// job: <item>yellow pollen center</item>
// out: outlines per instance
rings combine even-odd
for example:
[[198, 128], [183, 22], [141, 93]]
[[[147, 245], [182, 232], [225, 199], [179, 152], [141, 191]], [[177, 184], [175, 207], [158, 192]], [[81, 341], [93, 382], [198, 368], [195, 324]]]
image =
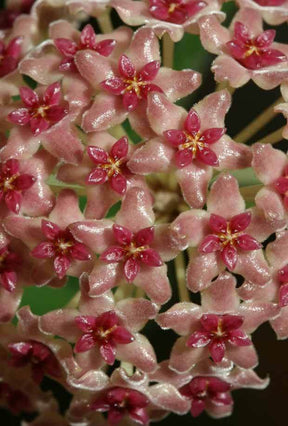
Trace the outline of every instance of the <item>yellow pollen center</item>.
[[0, 187], [4, 192], [9, 190], [13, 190], [14, 189], [14, 185], [13, 184], [16, 179], [19, 175], [20, 174], [16, 174], [8, 178], [3, 179], [1, 183], [0, 181]]
[[260, 54], [257, 47], [254, 45], [248, 44], [246, 45], [249, 49], [246, 51], [244, 56], [247, 57], [248, 57], [254, 53], [259, 56]]
[[63, 240], [59, 240], [56, 242], [56, 246], [60, 252], [64, 253], [67, 252], [68, 249], [73, 246], [73, 243], [68, 241]]
[[105, 339], [109, 336], [109, 334], [113, 332], [117, 327], [117, 325], [114, 325], [113, 327], [107, 330], [105, 330], [101, 327], [98, 329], [97, 329], [96, 333], [98, 337], [104, 340]]
[[198, 149], [204, 147], [205, 145], [205, 143], [200, 140], [201, 136], [201, 134], [199, 133], [192, 135], [186, 132], [185, 131], [186, 139], [185, 143], [182, 144], [178, 146], [179, 151], [180, 150], [189, 149], [191, 150], [193, 154], [193, 158], [195, 158]]
[[35, 118], [39, 116], [43, 118], [47, 117], [46, 116], [46, 111], [51, 107], [49, 106], [43, 106], [43, 105], [39, 107], [34, 111], [33, 116], [33, 118]]
[[176, 3], [171, 3], [169, 7], [168, 12], [169, 14], [173, 13], [178, 6]]
[[111, 157], [108, 157], [107, 163], [100, 165], [101, 168], [106, 170], [109, 178], [114, 174], [120, 174], [121, 172], [121, 166], [124, 160], [125, 159], [121, 159], [115, 160]]
[[124, 81], [124, 82], [129, 85], [124, 89], [127, 92], [134, 91], [139, 99], [140, 97], [141, 99], [141, 85], [142, 87], [148, 84], [147, 83], [146, 81], [139, 81], [135, 75], [133, 79], [128, 79]]
[[143, 246], [137, 247], [133, 241], [132, 243], [131, 243], [125, 247], [124, 248], [125, 251], [127, 256], [134, 257], [132, 258], [137, 258], [140, 253], [145, 250], [148, 249], [148, 246]]

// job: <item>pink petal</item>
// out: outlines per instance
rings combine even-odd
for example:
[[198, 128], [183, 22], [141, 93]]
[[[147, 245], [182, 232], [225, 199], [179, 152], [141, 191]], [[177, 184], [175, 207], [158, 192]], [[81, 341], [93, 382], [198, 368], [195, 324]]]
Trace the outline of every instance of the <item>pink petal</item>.
[[58, 50], [66, 57], [73, 58], [78, 48], [76, 43], [66, 38], [56, 38], [58, 39], [54, 39], [54, 43]]
[[232, 315], [228, 314], [223, 316], [222, 321], [223, 329], [226, 331], [237, 329], [241, 327], [243, 323], [244, 319], [245, 318], [239, 315]]
[[229, 336], [228, 341], [232, 344], [238, 346], [247, 346], [252, 345], [252, 341], [248, 338], [247, 334], [245, 333], [241, 330], [232, 330], [229, 334]]
[[136, 233], [135, 238], [135, 239], [137, 246], [140, 246], [149, 245], [153, 242], [154, 236], [154, 226], [142, 229]]
[[219, 162], [216, 154], [210, 149], [206, 147], [202, 147], [202, 148], [198, 150], [197, 155], [197, 159], [205, 164], [215, 167], [219, 166]]
[[226, 219], [221, 216], [215, 214], [211, 214], [209, 220], [209, 225], [212, 230], [216, 233], [226, 233], [227, 231], [227, 227], [228, 225]]
[[193, 417], [197, 417], [204, 411], [205, 407], [205, 401], [200, 399], [193, 399], [191, 403], [191, 411], [190, 409], [191, 414]]
[[34, 257], [42, 259], [46, 258], [50, 258], [54, 257], [55, 253], [56, 253], [54, 244], [51, 242], [42, 242], [31, 251], [31, 255]]
[[87, 48], [89, 48], [93, 49], [95, 46], [95, 33], [93, 27], [89, 24], [87, 24], [82, 30], [81, 32], [80, 39], [81, 44]]
[[211, 338], [210, 338], [208, 333], [199, 331], [195, 331], [188, 339], [186, 343], [186, 346], [196, 348], [201, 348], [206, 346], [211, 342]]
[[6, 192], [5, 197], [5, 202], [8, 208], [8, 209], [17, 214], [19, 213], [21, 205], [22, 200], [22, 196], [21, 193], [18, 192], [13, 190], [10, 190]]
[[126, 55], [122, 55], [119, 60], [118, 66], [119, 70], [119, 71], [124, 78], [132, 78], [135, 76], [136, 72], [136, 71], [135, 67], [131, 61]]
[[41, 117], [34, 117], [30, 118], [30, 127], [32, 132], [34, 136], [36, 136], [40, 134], [46, 130], [50, 127], [50, 123], [45, 119]]
[[191, 150], [187, 148], [188, 149], [182, 149], [177, 151], [175, 155], [175, 162], [177, 166], [177, 167], [182, 168], [188, 166], [193, 160], [193, 154]]
[[153, 81], [156, 76], [160, 67], [160, 62], [158, 61], [154, 61], [147, 63], [140, 71], [137, 77], [141, 80], [146, 81]]
[[117, 262], [121, 261], [124, 257], [125, 256], [125, 252], [123, 248], [122, 247], [114, 246], [115, 247], [110, 247], [101, 254], [100, 259], [104, 261], [109, 263], [112, 262]]
[[89, 185], [103, 184], [103, 183], [107, 182], [108, 178], [108, 175], [106, 170], [99, 167], [100, 168], [96, 168], [90, 172], [86, 179], [86, 183]]
[[222, 250], [221, 255], [222, 260], [229, 270], [233, 271], [235, 268], [238, 258], [238, 254], [236, 248], [229, 244]]
[[185, 143], [187, 138], [186, 137], [185, 133], [181, 130], [172, 129], [164, 132], [163, 133], [163, 134], [165, 138], [172, 146], [177, 147], [182, 144]]
[[221, 244], [219, 239], [220, 238], [215, 235], [207, 235], [202, 241], [198, 248], [199, 252], [204, 253], [209, 253], [214, 252], [220, 250], [221, 246]]
[[31, 89], [28, 87], [21, 87], [19, 90], [21, 98], [26, 107], [31, 107], [38, 106], [39, 104], [39, 98], [36, 92], [35, 92]]
[[124, 327], [118, 326], [111, 334], [112, 337], [113, 335], [113, 340], [114, 340], [119, 344], [127, 344], [131, 343], [135, 339], [133, 335]]
[[133, 91], [129, 92], [125, 92], [122, 99], [124, 108], [128, 111], [131, 112], [135, 110], [137, 108], [139, 101], [137, 94]]
[[7, 117], [9, 121], [15, 124], [22, 126], [27, 124], [30, 120], [30, 114], [28, 109], [24, 108], [20, 108], [16, 110], [15, 110], [10, 113], [9, 113]]
[[163, 265], [163, 262], [159, 254], [155, 250], [151, 249], [145, 249], [147, 250], [143, 250], [140, 254], [139, 257], [142, 262], [149, 266], [159, 267], [159, 266]]
[[17, 190], [23, 191], [29, 189], [34, 183], [36, 179], [35, 177], [28, 174], [22, 174], [16, 178], [14, 182], [15, 187], [16, 185]]
[[255, 239], [249, 235], [247, 234], [243, 234], [245, 235], [240, 235], [236, 240], [239, 247], [243, 250], [257, 250], [261, 248], [262, 246], [262, 244], [260, 243]]
[[94, 338], [92, 334], [84, 334], [84, 335], [80, 337], [80, 338], [76, 343], [74, 350], [76, 353], [83, 352], [87, 351], [93, 348], [95, 345], [96, 344]]
[[84, 244], [78, 243], [74, 243], [74, 244], [70, 249], [70, 253], [73, 259], [74, 259], [82, 261], [89, 260], [92, 258], [91, 254], [89, 250]]
[[274, 30], [267, 30], [265, 31], [256, 37], [255, 43], [257, 47], [265, 48], [270, 46], [274, 40], [276, 35], [276, 31]]
[[233, 233], [237, 233], [237, 232], [245, 230], [249, 225], [251, 221], [251, 212], [247, 211], [247, 212], [242, 213], [233, 217], [232, 218], [230, 222], [230, 228], [232, 232]]
[[176, 172], [176, 176], [181, 189], [185, 200], [191, 208], [199, 209], [203, 207], [206, 201], [206, 195], [208, 191], [208, 184], [212, 176], [213, 171], [211, 167], [197, 161], [194, 162], [182, 169], [178, 169]]
[[191, 134], [199, 132], [201, 124], [200, 118], [197, 112], [193, 109], [192, 108], [189, 112], [185, 121], [184, 124], [185, 129]]
[[200, 321], [203, 328], [207, 331], [213, 331], [217, 329], [219, 323], [219, 319], [218, 315], [210, 314], [205, 314], [201, 317]]
[[15, 272], [13, 271], [5, 271], [1, 273], [0, 274], [0, 281], [2, 285], [6, 290], [13, 293], [16, 287], [17, 280], [17, 276]]
[[96, 326], [96, 317], [94, 316], [89, 315], [85, 315], [83, 316], [76, 316], [74, 319], [74, 321], [79, 329], [85, 333], [89, 333], [88, 334], [93, 332]]
[[209, 288], [202, 292], [201, 297], [202, 306], [204, 311], [209, 312], [213, 312], [218, 313], [238, 311], [239, 307], [240, 301], [239, 297], [236, 291], [236, 280], [230, 273], [226, 272], [222, 272]]
[[121, 78], [117, 77], [112, 77], [100, 83], [100, 85], [102, 88], [103, 89], [114, 95], [120, 95], [125, 89], [125, 84]]
[[66, 274], [71, 264], [71, 262], [67, 256], [63, 255], [59, 255], [55, 257], [54, 262], [54, 268], [57, 275], [59, 279], [63, 279]]
[[109, 343], [103, 343], [105, 344], [101, 344], [99, 348], [100, 352], [100, 353], [102, 357], [108, 365], [113, 365], [115, 361], [116, 350], [114, 346]]
[[203, 138], [205, 142], [205, 143], [212, 144], [213, 144], [219, 140], [224, 134], [226, 130], [225, 128], [211, 128], [206, 130], [202, 133], [201, 138]]
[[100, 55], [106, 57], [110, 55], [114, 49], [117, 43], [117, 41], [112, 39], [105, 39], [107, 40], [103, 40], [97, 43], [95, 49]]
[[155, 353], [153, 347], [149, 341], [146, 337], [140, 334], [135, 334], [135, 340], [128, 344], [121, 345], [117, 345], [117, 358], [126, 362], [129, 362], [144, 372], [150, 373], [155, 371], [157, 367], [157, 362]]
[[46, 105], [53, 106], [58, 105], [61, 99], [61, 87], [59, 82], [56, 82], [47, 87], [47, 88], [44, 93], [43, 99]]
[[212, 358], [214, 362], [221, 362], [225, 354], [225, 348], [226, 350], [225, 343], [220, 340], [213, 340], [209, 346], [209, 350]]
[[127, 245], [131, 243], [132, 242], [133, 234], [130, 230], [123, 226], [122, 226], [115, 224], [113, 226], [113, 233], [116, 240], [119, 244], [123, 245]]
[[138, 273], [139, 269], [140, 269], [139, 264], [136, 260], [131, 257], [132, 258], [127, 259], [124, 264], [124, 274], [128, 282], [133, 282]]
[[117, 159], [121, 159], [126, 157], [128, 153], [129, 144], [128, 143], [128, 138], [125, 136], [124, 136], [118, 140], [117, 141], [112, 147], [110, 151], [110, 155], [116, 160]]
[[42, 219], [41, 224], [41, 228], [42, 232], [46, 237], [47, 238], [52, 241], [56, 238], [61, 231], [61, 230], [59, 227], [59, 226], [52, 222], [44, 219]]
[[118, 173], [116, 174], [114, 173], [111, 178], [110, 181], [111, 188], [118, 194], [122, 196], [126, 193], [127, 187], [127, 181], [125, 177], [122, 174]]

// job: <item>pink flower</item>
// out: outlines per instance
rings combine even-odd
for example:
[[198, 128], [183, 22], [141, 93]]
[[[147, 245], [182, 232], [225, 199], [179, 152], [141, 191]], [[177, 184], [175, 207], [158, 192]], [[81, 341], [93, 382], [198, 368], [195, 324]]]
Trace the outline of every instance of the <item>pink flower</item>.
[[54, 268], [57, 276], [60, 279], [64, 278], [73, 260], [84, 261], [90, 260], [92, 258], [89, 251], [84, 244], [78, 243], [73, 237], [69, 228], [61, 229], [56, 223], [42, 219], [41, 226], [42, 232], [47, 239], [46, 241], [42, 242], [33, 249], [31, 253], [34, 257], [41, 259], [53, 259]]
[[271, 25], [279, 25], [286, 21], [288, 16], [288, 0], [238, 0], [240, 7], [247, 7], [252, 8], [260, 12], [262, 17], [264, 21]]
[[0, 78], [1, 78], [15, 70], [17, 68], [21, 53], [21, 46], [23, 39], [22, 37], [15, 37], [10, 41], [6, 47], [3, 41], [0, 41], [0, 58], [1, 56], [0, 65]]
[[162, 91], [173, 102], [185, 96], [195, 90], [200, 85], [200, 75], [192, 70], [175, 71], [164, 67], [160, 67], [160, 59], [159, 42], [153, 31], [149, 28], [144, 28], [136, 31], [131, 41], [129, 49], [119, 55], [116, 62], [116, 58], [104, 58], [91, 51], [81, 51], [76, 53], [75, 62], [82, 77], [88, 81], [94, 89], [104, 88], [105, 92], [96, 95], [94, 102], [90, 108], [84, 114], [81, 126], [85, 132], [102, 131], [122, 122], [128, 117], [133, 129], [142, 136], [148, 137], [152, 134], [146, 115], [147, 103], [146, 98], [149, 91]]
[[60, 52], [64, 58], [61, 62], [59, 66], [59, 71], [77, 71], [74, 61], [74, 57], [77, 51], [88, 49], [93, 50], [103, 56], [109, 56], [114, 48], [117, 41], [110, 39], [108, 39], [97, 42], [96, 39], [96, 35], [93, 28], [89, 23], [82, 30], [80, 35], [80, 39], [78, 43], [70, 39], [66, 38], [56, 38], [54, 41], [55, 45]]
[[288, 77], [288, 68], [287, 64], [288, 52], [287, 45], [274, 42], [275, 34], [274, 30], [268, 30], [263, 32], [263, 24], [261, 15], [257, 10], [249, 8], [241, 8], [234, 17], [229, 30], [221, 25], [215, 16], [204, 16], [199, 22], [202, 43], [206, 49], [212, 53], [219, 55], [214, 61], [211, 68], [215, 75], [216, 81], [228, 81], [232, 87], [240, 87], [246, 83], [251, 79], [260, 87], [265, 90], [269, 90], [281, 84]]
[[231, 98], [228, 92], [223, 90], [208, 95], [193, 107], [188, 114], [182, 108], [172, 104], [161, 94], [151, 94], [148, 98], [147, 116], [153, 130], [158, 136], [152, 138], [137, 147], [128, 163], [129, 169], [135, 173], [144, 174], [162, 172], [172, 172], [176, 165], [175, 176], [180, 185], [185, 200], [191, 207], [200, 208], [205, 204], [208, 185], [212, 175], [212, 167], [227, 168], [238, 168], [249, 167], [251, 160], [251, 150], [246, 146], [235, 142], [225, 133], [224, 120], [231, 103]]
[[85, 187], [87, 198], [87, 202], [84, 213], [86, 218], [97, 219], [103, 218], [107, 212], [118, 200], [123, 198], [128, 190], [134, 186], [147, 188], [144, 178], [131, 173], [126, 164], [136, 147], [128, 143], [128, 139], [124, 136], [117, 141], [113, 136], [106, 132], [91, 133], [87, 137], [87, 143], [88, 147], [83, 157], [83, 161], [78, 165], [64, 164], [58, 169], [57, 178], [60, 180], [68, 183], [77, 184]]
[[157, 19], [169, 22], [176, 24], [182, 24], [192, 16], [196, 14], [200, 10], [206, 6], [206, 3], [203, 1], [187, 0], [189, 1], [179, 0], [149, 0], [149, 10], [152, 16]]
[[185, 344], [189, 347], [196, 348], [208, 346], [209, 351], [214, 362], [220, 362], [224, 357], [227, 343], [238, 346], [244, 346], [251, 345], [252, 342], [240, 327], [243, 325], [244, 320], [243, 316], [226, 314], [222, 315], [209, 314], [205, 314], [200, 317], [201, 328], [197, 331], [193, 332], [191, 336], [190, 336]]
[[122, 20], [128, 25], [135, 26], [144, 25], [144, 27], [152, 28], [156, 35], [160, 38], [166, 31], [174, 42], [181, 40], [185, 32], [194, 33], [198, 33], [198, 21], [201, 16], [212, 14], [217, 14], [223, 20], [223, 16], [218, 3], [212, 0], [175, 0], [148, 0], [136, 2], [131, 0], [111, 0], [111, 6], [115, 8]]
[[0, 200], [3, 199], [8, 209], [17, 214], [19, 213], [22, 201], [22, 193], [29, 189], [35, 182], [35, 177], [29, 174], [20, 173], [20, 165], [18, 159], [11, 159], [1, 164], [0, 179]]
[[271, 48], [273, 42], [276, 35], [276, 30], [267, 30], [253, 38], [250, 34], [248, 28], [241, 22], [237, 21], [234, 25], [234, 35], [232, 40], [226, 43], [226, 46], [230, 55], [234, 57], [238, 61], [247, 68], [253, 70], [274, 65], [281, 62], [287, 61], [287, 58], [284, 53], [278, 50]]
[[107, 292], [104, 296], [94, 297], [89, 297], [89, 284], [87, 278], [84, 274], [80, 277], [81, 298], [77, 309], [66, 308], [50, 312], [42, 316], [40, 320], [40, 329], [47, 334], [60, 336], [69, 342], [76, 343], [74, 348], [77, 362], [82, 369], [84, 374], [97, 370], [106, 364], [113, 365], [116, 359], [133, 363], [140, 371], [150, 372], [155, 370], [157, 365], [156, 357], [152, 346], [148, 340], [139, 332], [145, 325], [149, 319], [155, 318], [158, 310], [157, 306], [149, 301], [142, 298], [135, 299], [131, 298], [125, 299], [115, 302], [112, 292]]
[[[284, 98], [284, 102], [279, 104], [275, 106], [274, 111], [277, 112], [282, 113], [287, 121], [288, 119], [288, 86], [287, 82], [285, 82], [281, 85], [280, 90], [281, 88], [282, 97]], [[286, 139], [288, 139], [288, 123], [287, 123], [283, 130], [283, 137]], [[288, 0], [287, 2], [287, 7], [288, 5]]]
[[114, 311], [108, 311], [97, 317], [84, 315], [75, 317], [75, 321], [78, 328], [84, 333], [75, 345], [75, 352], [84, 352], [90, 349], [96, 345], [99, 345], [100, 353], [107, 364], [113, 365], [115, 361], [115, 348], [116, 344], [130, 344], [134, 339], [133, 335], [124, 327], [119, 325], [119, 319]]
[[134, 65], [126, 55], [122, 55], [119, 60], [118, 67], [118, 77], [117, 75], [104, 81], [100, 84], [103, 89], [114, 95], [122, 95], [122, 100], [124, 108], [128, 111], [133, 111], [137, 108], [138, 104], [142, 98], [146, 99], [149, 92], [153, 91], [162, 92], [161, 88], [150, 82], [154, 80], [158, 72], [160, 66], [160, 62], [154, 61], [147, 63], [137, 72]]
[[73, 224], [70, 228], [75, 239], [83, 243], [95, 252], [100, 254], [100, 258], [95, 263], [93, 270], [89, 276], [90, 296], [98, 296], [120, 283], [122, 279], [129, 282], [133, 281], [135, 285], [142, 287], [151, 299], [157, 303], [163, 303], [169, 299], [171, 292], [167, 274], [167, 267], [163, 262], [176, 256], [177, 252], [171, 245], [169, 226], [164, 224], [153, 226], [154, 216], [152, 209], [152, 202], [150, 193], [141, 188], [133, 187], [127, 192], [120, 209], [115, 218], [115, 223], [108, 219], [84, 221]]
[[265, 185], [256, 195], [255, 200], [257, 206], [262, 209], [268, 221], [274, 224], [276, 230], [280, 230], [284, 228], [287, 223], [288, 200], [286, 194], [288, 187], [288, 162], [287, 155], [281, 151], [274, 148], [270, 145], [258, 144], [253, 144], [253, 158], [252, 165], [256, 175], [260, 181]]
[[34, 411], [34, 408], [27, 394], [23, 393], [20, 389], [16, 389], [12, 387], [7, 383], [2, 381], [0, 384], [0, 395], [1, 407], [3, 404], [10, 410], [13, 415], [17, 416], [24, 412], [29, 413]]
[[245, 212], [245, 202], [240, 194], [237, 180], [230, 175], [221, 174], [213, 184], [207, 198], [207, 211], [199, 210], [192, 210], [180, 214], [170, 226], [173, 236], [175, 245], [182, 250], [188, 246], [199, 247], [191, 254], [187, 270], [187, 287], [193, 291], [199, 291], [209, 286], [214, 278], [227, 267], [234, 272], [243, 276], [248, 280], [259, 285], [265, 285], [271, 278], [270, 271], [262, 252], [260, 242], [268, 238], [274, 231], [278, 224], [267, 220], [263, 212], [257, 206]]
[[105, 394], [100, 398], [96, 399], [89, 405], [92, 410], [103, 412], [108, 412], [108, 425], [116, 425], [127, 415], [133, 420], [142, 425], [148, 425], [149, 421], [148, 415], [146, 409], [149, 403], [147, 396], [134, 389], [119, 387], [115, 387], [107, 390]]
[[48, 86], [43, 95], [43, 97], [39, 98], [38, 93], [27, 87], [20, 88], [20, 94], [24, 107], [12, 111], [8, 116], [9, 121], [15, 124], [22, 126], [29, 125], [34, 136], [38, 135], [49, 128], [54, 124], [63, 119], [68, 113], [68, 105], [65, 101], [61, 103], [60, 83], [55, 83], [49, 86]]
[[19, 255], [9, 248], [9, 246], [3, 246], [0, 250], [0, 282], [3, 287], [9, 292], [15, 291], [17, 280], [17, 271], [22, 262], [22, 261]]
[[178, 130], [174, 129], [165, 131], [164, 134], [165, 140], [178, 150], [175, 155], [175, 162], [177, 167], [181, 168], [186, 166], [196, 159], [205, 164], [212, 166], [218, 166], [219, 164], [217, 156], [210, 148], [210, 146], [219, 140], [224, 134], [226, 130], [225, 128], [207, 128], [204, 132], [200, 132], [201, 124], [200, 118], [197, 112], [193, 109], [191, 109], [184, 123], [184, 130]]
[[189, 383], [180, 389], [180, 393], [185, 396], [191, 400], [191, 415], [195, 417], [199, 416], [205, 409], [207, 404], [208, 408], [211, 403], [220, 406], [230, 406], [233, 402], [230, 392], [231, 386], [230, 384], [216, 377], [210, 376], [197, 376], [192, 379]]
[[220, 274], [210, 287], [201, 293], [201, 306], [188, 302], [177, 303], [166, 312], [158, 315], [157, 322], [164, 329], [172, 329], [182, 336], [177, 340], [172, 348], [169, 365], [175, 372], [184, 373], [191, 369], [195, 364], [212, 356], [213, 362], [220, 363], [224, 358], [243, 368], [254, 368], [258, 362], [258, 357], [249, 336], [261, 323], [279, 315], [279, 309], [277, 305], [271, 302], [253, 301], [240, 303], [240, 298], [237, 293], [236, 286], [236, 279], [229, 273], [225, 272]]
[[78, 206], [78, 198], [74, 192], [70, 190], [63, 190], [58, 197], [55, 206], [47, 218], [32, 218], [16, 216], [7, 217], [5, 221], [5, 227], [10, 234], [22, 240], [31, 250], [32, 256], [36, 258], [33, 268], [29, 271], [31, 281], [37, 285], [43, 285], [47, 284], [60, 286], [65, 284], [66, 273], [74, 275], [78, 277], [82, 272], [91, 270], [92, 255], [89, 250], [82, 244], [75, 240], [69, 229], [69, 225], [74, 222], [84, 218]]
[[203, 253], [209, 253], [217, 251], [220, 251], [222, 260], [223, 262], [229, 270], [233, 270], [235, 268], [238, 258], [237, 248], [246, 251], [261, 249], [262, 245], [250, 235], [242, 232], [249, 226], [251, 219], [251, 212], [245, 212], [232, 217], [230, 221], [227, 221], [224, 217], [213, 214], [212, 213], [209, 219], [209, 225], [213, 233], [206, 236], [199, 245], [198, 250]]
[[40, 342], [35, 341], [31, 340], [31, 341], [12, 343], [8, 345], [9, 350], [11, 354], [11, 358], [9, 362], [13, 367], [22, 367], [28, 364], [31, 364], [32, 374], [34, 381], [38, 384], [41, 382], [45, 374], [47, 374], [53, 377], [60, 377], [62, 373], [60, 366], [55, 356], [48, 347]]
[[141, 263], [148, 266], [157, 267], [164, 265], [158, 252], [149, 246], [154, 240], [154, 228], [150, 227], [141, 229], [135, 234], [125, 227], [114, 224], [113, 229], [114, 238], [118, 244], [108, 248], [101, 254], [100, 259], [107, 263], [124, 261], [123, 272], [128, 282], [133, 282], [135, 279], [139, 271]]
[[113, 145], [109, 153], [101, 148], [96, 146], [88, 146], [87, 151], [90, 158], [96, 166], [88, 175], [86, 181], [88, 185], [101, 184], [109, 181], [111, 188], [120, 195], [124, 195], [127, 187], [127, 181], [125, 177], [125, 172], [127, 159], [126, 159], [128, 152], [128, 139], [124, 136]]

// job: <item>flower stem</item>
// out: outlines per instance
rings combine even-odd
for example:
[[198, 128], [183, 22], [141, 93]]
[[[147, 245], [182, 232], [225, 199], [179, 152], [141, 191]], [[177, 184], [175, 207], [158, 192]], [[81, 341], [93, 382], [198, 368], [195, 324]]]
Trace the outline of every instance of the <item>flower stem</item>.
[[274, 109], [274, 107], [284, 100], [281, 96], [279, 99], [278, 99], [258, 116], [239, 133], [234, 137], [234, 140], [241, 143], [245, 143], [246, 142], [263, 127], [269, 122], [272, 120], [275, 114]]
[[240, 192], [245, 201], [246, 202], [250, 203], [255, 201], [255, 197], [256, 195], [260, 190], [263, 186], [264, 185], [259, 184], [257, 185], [253, 185], [242, 187], [240, 188]]
[[120, 365], [122, 369], [124, 369], [128, 376], [132, 376], [133, 374], [133, 365], [130, 363], [122, 361]]
[[107, 8], [107, 10], [97, 17], [97, 20], [102, 33], [109, 33], [113, 32], [113, 26], [111, 20], [110, 13], [110, 9]]
[[171, 39], [169, 35], [170, 34], [165, 33], [162, 38], [162, 52], [163, 66], [170, 68], [173, 68], [174, 60], [174, 43]]
[[79, 290], [70, 300], [66, 305], [65, 308], [74, 308], [78, 307], [81, 295], [81, 293]]
[[122, 125], [120, 124], [118, 125], [116, 125], [108, 130], [108, 131], [111, 135], [117, 139], [119, 139], [124, 136], [127, 136], [127, 134], [124, 129]]
[[282, 140], [283, 138], [282, 134], [284, 129], [284, 125], [283, 127], [269, 134], [263, 138], [257, 141], [257, 143], [268, 144], [273, 144], [278, 142]]
[[70, 184], [57, 180], [58, 179], [54, 175], [50, 175], [47, 181], [46, 182], [49, 186], [52, 191], [56, 194], [58, 194], [61, 190], [66, 189], [71, 189], [81, 196], [82, 195], [86, 195], [86, 191], [85, 188], [79, 185], [74, 184]]
[[217, 83], [216, 87], [216, 91], [221, 91], [219, 90], [227, 89], [231, 95], [235, 92], [236, 88], [235, 88], [231, 86], [230, 85], [228, 81], [224, 81]]
[[184, 256], [184, 252], [182, 252], [174, 259], [175, 271], [177, 280], [178, 288], [178, 292], [179, 300], [183, 302], [184, 301], [190, 301], [189, 294], [189, 292], [186, 286], [186, 268]]

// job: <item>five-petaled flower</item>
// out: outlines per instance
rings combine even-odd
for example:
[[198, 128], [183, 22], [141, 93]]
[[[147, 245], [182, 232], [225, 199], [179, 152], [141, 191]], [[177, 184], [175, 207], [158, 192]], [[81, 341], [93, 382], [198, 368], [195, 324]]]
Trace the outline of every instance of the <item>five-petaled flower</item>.
[[33, 185], [35, 181], [35, 177], [29, 174], [25, 174], [20, 172], [19, 161], [16, 159], [10, 159], [5, 162], [1, 164], [0, 179], [0, 200], [4, 199], [5, 203], [9, 210], [17, 214], [18, 214], [21, 206], [22, 198], [22, 192], [28, 189]]
[[119, 387], [114, 387], [107, 390], [103, 396], [94, 400], [90, 405], [91, 410], [103, 412], [108, 412], [108, 421], [109, 425], [117, 425], [127, 414], [132, 420], [145, 426], [148, 425], [149, 420], [146, 408], [150, 402], [147, 396], [134, 389]]
[[149, 10], [152, 16], [157, 19], [169, 22], [176, 24], [182, 24], [198, 12], [208, 4], [204, 1], [198, 0], [187, 0], [189, 1], [181, 0], [149, 0]]
[[62, 279], [66, 274], [73, 260], [87, 261], [91, 259], [91, 254], [85, 245], [76, 241], [73, 237], [68, 227], [62, 229], [55, 223], [43, 219], [41, 225], [42, 232], [47, 239], [47, 240], [37, 245], [31, 252], [32, 256], [40, 259], [53, 258], [54, 268], [59, 279]]
[[3, 246], [0, 250], [0, 282], [3, 287], [9, 292], [13, 292], [15, 290], [17, 281], [17, 271], [22, 262], [20, 256], [16, 253], [8, 246]]
[[79, 42], [77, 43], [74, 41], [67, 38], [56, 38], [54, 41], [55, 45], [60, 52], [64, 57], [59, 66], [59, 71], [69, 71], [78, 72], [77, 68], [74, 62], [74, 57], [77, 51], [87, 49], [93, 50], [103, 56], [109, 56], [115, 47], [116, 41], [112, 39], [108, 39], [97, 42], [96, 39], [96, 35], [93, 28], [90, 24], [87, 24], [81, 32]]
[[88, 185], [101, 184], [109, 181], [111, 188], [120, 195], [124, 195], [127, 187], [127, 180], [125, 176], [125, 171], [127, 174], [126, 162], [127, 162], [126, 158], [128, 153], [128, 140], [126, 136], [124, 136], [113, 145], [109, 153], [97, 146], [88, 146], [87, 151], [90, 158], [96, 166], [88, 175], [86, 181]]
[[68, 104], [65, 100], [61, 102], [61, 90], [60, 83], [56, 82], [47, 87], [43, 95], [39, 97], [37, 93], [28, 87], [20, 87], [20, 96], [25, 107], [21, 107], [9, 113], [8, 119], [11, 123], [23, 126], [29, 124], [29, 125], [34, 136], [36, 136], [48, 129], [54, 124], [63, 119], [68, 113]]
[[231, 385], [219, 378], [211, 376], [197, 376], [192, 379], [188, 384], [180, 388], [180, 393], [191, 400], [191, 408], [190, 412], [193, 417], [197, 417], [205, 410], [205, 406], [209, 406], [210, 401], [214, 404], [218, 406], [231, 405], [233, 401], [230, 393]]
[[135, 67], [131, 60], [126, 55], [122, 55], [119, 60], [118, 69], [119, 76], [115, 75], [115, 76], [105, 80], [101, 83], [101, 87], [112, 94], [117, 95], [122, 95], [123, 106], [128, 111], [132, 111], [136, 109], [142, 98], [146, 99], [148, 93], [153, 91], [162, 92], [162, 89], [158, 86], [152, 83], [156, 76], [160, 67], [160, 61], [152, 61], [146, 64], [137, 72]]
[[7, 47], [1, 39], [0, 44], [0, 78], [1, 78], [8, 74], [16, 69], [20, 58], [21, 52], [21, 48], [23, 37], [15, 37], [9, 42]]
[[228, 221], [223, 217], [212, 213], [209, 219], [209, 226], [214, 233], [206, 236], [202, 241], [198, 248], [201, 253], [210, 253], [216, 251], [220, 251], [222, 260], [229, 270], [235, 269], [238, 257], [237, 249], [241, 249], [245, 251], [258, 250], [263, 246], [255, 239], [248, 234], [242, 233], [249, 225], [251, 221], [251, 213], [248, 211], [234, 216]]
[[115, 361], [115, 355], [116, 353], [115, 348], [117, 344], [130, 344], [134, 339], [133, 335], [124, 327], [120, 325], [118, 315], [113, 311], [108, 311], [96, 317], [84, 315], [75, 317], [75, 322], [78, 328], [84, 333], [75, 345], [75, 352], [84, 352], [89, 350], [95, 346], [99, 345], [100, 354], [108, 365], [113, 365]]

